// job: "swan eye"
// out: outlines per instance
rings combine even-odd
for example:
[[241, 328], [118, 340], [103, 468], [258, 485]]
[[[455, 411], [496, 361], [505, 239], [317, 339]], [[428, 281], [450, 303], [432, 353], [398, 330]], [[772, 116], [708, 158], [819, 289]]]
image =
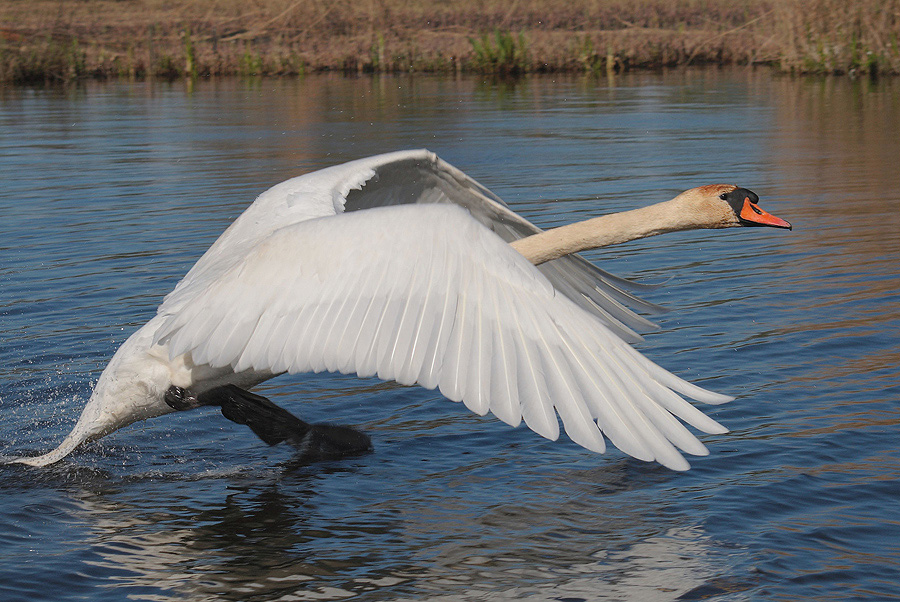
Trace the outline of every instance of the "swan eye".
[[719, 198], [722, 200], [727, 200], [727, 193], [723, 193], [719, 195]]

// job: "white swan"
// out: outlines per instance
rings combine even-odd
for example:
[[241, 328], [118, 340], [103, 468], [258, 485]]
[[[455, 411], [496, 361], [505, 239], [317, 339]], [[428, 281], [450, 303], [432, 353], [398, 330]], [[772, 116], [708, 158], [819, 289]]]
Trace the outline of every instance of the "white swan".
[[[706, 455], [708, 450], [676, 417], [707, 433], [728, 432], [678, 395], [713, 404], [732, 399], [691, 385], [647, 360], [625, 342], [637, 338], [633, 328], [653, 326], [621, 303], [648, 310], [654, 307], [626, 291], [632, 284], [605, 273], [572, 252], [675, 230], [756, 225], [790, 228], [790, 224], [758, 209], [756, 194], [727, 184], [692, 189], [665, 203], [543, 232], [510, 210], [495, 195], [430, 152], [419, 150], [384, 154], [324, 169], [283, 182], [260, 195], [206, 252], [162, 303], [156, 316], [124, 342], [105, 369], [73, 430], [58, 448], [42, 456], [16, 458], [16, 462], [40, 467], [60, 460], [79, 445], [137, 421], [208, 403], [221, 404], [227, 417], [249, 425], [271, 444], [287, 436], [266, 430], [294, 417], [244, 390], [283, 372], [340, 371], [433, 388], [482, 416], [489, 411], [513, 427], [522, 421], [549, 440], [559, 437], [558, 414], [569, 437], [597, 453], [605, 451], [604, 435], [624, 453], [678, 470], [690, 468], [676, 447], [693, 455]], [[350, 447], [368, 445], [368, 439], [350, 431]]]

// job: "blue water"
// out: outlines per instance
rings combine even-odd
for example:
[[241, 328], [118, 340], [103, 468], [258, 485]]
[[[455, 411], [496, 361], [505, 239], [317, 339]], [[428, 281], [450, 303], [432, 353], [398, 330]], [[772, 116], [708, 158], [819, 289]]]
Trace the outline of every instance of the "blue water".
[[258, 193], [283, 179], [345, 160], [401, 148], [428, 147], [490, 188], [543, 227], [660, 201], [701, 183], [734, 182], [758, 192], [763, 207], [795, 224], [794, 232], [759, 229], [690, 232], [649, 239], [589, 255], [609, 271], [663, 285], [645, 296], [670, 308], [639, 348], [666, 368], [706, 387], [736, 396], [735, 402], [706, 410], [732, 432], [703, 438], [712, 452], [681, 474], [610, 451], [602, 456], [473, 414], [433, 392], [334, 375], [282, 377], [262, 387], [265, 394], [309, 420], [352, 424], [373, 436], [373, 454], [305, 467], [294, 462], [289, 448], [263, 446], [252, 433], [208, 409], [164, 417], [121, 430], [45, 470], [0, 465], [0, 600], [136, 600], [896, 600], [900, 573], [900, 192], [896, 178], [900, 144], [900, 82], [780, 78], [763, 71], [696, 71], [597, 79], [535, 77], [512, 83], [463, 78], [403, 77], [91, 84], [65, 89], [0, 89], [0, 455], [46, 452], [69, 431], [104, 364], [127, 335], [152, 316], [163, 295]]

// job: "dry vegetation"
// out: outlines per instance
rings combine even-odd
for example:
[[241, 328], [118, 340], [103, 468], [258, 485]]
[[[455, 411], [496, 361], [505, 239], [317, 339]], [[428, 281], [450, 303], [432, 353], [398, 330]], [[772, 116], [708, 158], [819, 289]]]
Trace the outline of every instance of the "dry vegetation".
[[503, 73], [546, 71], [613, 71], [693, 64], [768, 64], [791, 72], [864, 73], [900, 73], [900, 0], [461, 0], [438, 2], [411, 0], [4, 0], [0, 5], [0, 82], [64, 81], [84, 77], [174, 77], [235, 74], [246, 75], [291, 74], [325, 70], [352, 72], [404, 71], [441, 72], [473, 71]]

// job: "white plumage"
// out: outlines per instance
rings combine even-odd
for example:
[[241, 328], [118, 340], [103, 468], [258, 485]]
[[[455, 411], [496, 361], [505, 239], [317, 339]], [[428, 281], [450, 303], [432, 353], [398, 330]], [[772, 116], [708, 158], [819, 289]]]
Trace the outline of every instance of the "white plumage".
[[714, 422], [696, 420], [685, 401], [668, 395], [670, 386], [712, 402], [723, 399], [693, 390], [665, 372], [650, 375], [649, 362], [633, 352], [599, 320], [559, 293], [535, 267], [461, 208], [453, 205], [404, 205], [307, 220], [278, 230], [212, 282], [198, 279], [195, 286], [179, 286], [158, 309], [163, 320], [154, 342], [168, 345], [170, 357], [190, 354], [196, 363], [256, 372], [287, 373], [338, 371], [440, 389], [442, 394], [479, 414], [491, 413], [514, 427], [522, 420], [539, 434], [554, 440], [559, 434], [555, 408], [572, 440], [594, 451], [605, 450], [595, 419], [616, 447], [636, 457], [680, 468], [687, 467], [670, 442], [692, 453], [705, 453], [701, 444], [663, 409], [668, 401], [671, 410], [696, 426], [722, 432]]
[[226, 383], [247, 387], [284, 372], [335, 371], [435, 388], [479, 414], [491, 413], [514, 427], [522, 421], [545, 438], [557, 439], [560, 418], [566, 433], [577, 443], [598, 453], [605, 450], [604, 435], [626, 454], [681, 470], [689, 467], [677, 449], [700, 456], [708, 451], [681, 421], [709, 434], [727, 431], [679, 396], [716, 404], [731, 399], [689, 384], [647, 360], [626, 343], [638, 337], [632, 329], [653, 326], [622, 303], [644, 309], [653, 308], [627, 291], [629, 284], [572, 255], [535, 267], [507, 243], [540, 231], [508, 208], [496, 196], [433, 154], [425, 150], [393, 153], [355, 161], [291, 179], [263, 193], [218, 239], [160, 305], [157, 316], [128, 340], [109, 364], [74, 430], [56, 451], [20, 462], [41, 466], [58, 460], [85, 440], [94, 439], [131, 422], [171, 411], [161, 397], [171, 384], [199, 391]]

